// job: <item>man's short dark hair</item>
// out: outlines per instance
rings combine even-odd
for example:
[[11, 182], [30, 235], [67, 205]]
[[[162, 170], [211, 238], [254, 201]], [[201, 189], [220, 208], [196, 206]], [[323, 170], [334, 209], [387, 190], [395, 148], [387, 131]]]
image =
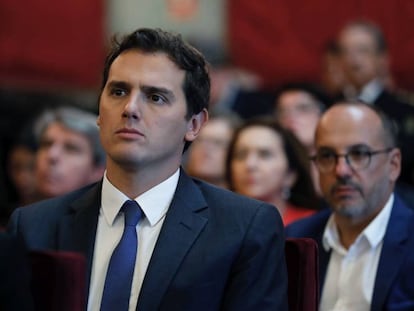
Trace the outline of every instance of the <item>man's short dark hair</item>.
[[180, 35], [158, 29], [141, 28], [119, 39], [114, 35], [112, 48], [107, 57], [105, 63], [101, 88], [102, 91], [106, 84], [109, 74], [110, 68], [113, 62], [119, 55], [128, 50], [135, 49], [146, 53], [162, 52], [168, 55], [169, 59], [177, 65], [181, 69], [185, 71], [185, 76], [183, 89], [187, 103], [187, 112], [186, 116], [188, 119], [193, 115], [201, 112], [204, 108], [208, 108], [210, 92], [210, 80], [207, 68], [207, 63], [203, 55], [196, 49], [184, 41]]

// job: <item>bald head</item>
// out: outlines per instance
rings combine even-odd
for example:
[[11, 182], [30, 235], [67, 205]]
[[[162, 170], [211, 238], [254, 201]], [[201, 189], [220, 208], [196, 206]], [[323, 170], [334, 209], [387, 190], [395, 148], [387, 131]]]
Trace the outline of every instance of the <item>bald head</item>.
[[372, 134], [373, 138], [382, 142], [388, 147], [396, 147], [397, 143], [396, 139], [397, 131], [395, 124], [382, 112], [373, 106], [357, 102], [338, 102], [323, 114], [318, 124], [316, 132], [316, 140], [321, 129], [327, 129], [330, 131], [337, 131], [340, 136], [344, 136], [356, 132]]

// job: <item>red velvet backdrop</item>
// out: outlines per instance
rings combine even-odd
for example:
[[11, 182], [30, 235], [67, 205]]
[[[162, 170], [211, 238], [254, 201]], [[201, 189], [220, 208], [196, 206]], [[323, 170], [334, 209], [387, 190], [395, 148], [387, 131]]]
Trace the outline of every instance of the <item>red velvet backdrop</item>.
[[260, 0], [256, 1], [246, 0], [228, 0], [228, 12], [229, 28], [228, 32], [230, 56], [235, 64], [254, 71], [261, 75], [269, 85], [273, 85], [296, 80], [319, 81], [321, 55], [325, 42], [332, 37], [344, 23], [351, 19], [360, 18], [368, 18], [379, 24], [383, 29], [389, 44], [391, 59], [391, 66], [397, 85], [414, 91], [414, 0], [355, 0], [341, 1], [319, 0]]
[[60, 0], [56, 1], [46, 0], [26, 0], [22, 1], [8, 0], [0, 0], [0, 87], [15, 85], [23, 85], [33, 88], [47, 88], [51, 86], [75, 88], [89, 88], [98, 86], [103, 62], [104, 50], [104, 25], [103, 16], [104, 2], [100, 0]]

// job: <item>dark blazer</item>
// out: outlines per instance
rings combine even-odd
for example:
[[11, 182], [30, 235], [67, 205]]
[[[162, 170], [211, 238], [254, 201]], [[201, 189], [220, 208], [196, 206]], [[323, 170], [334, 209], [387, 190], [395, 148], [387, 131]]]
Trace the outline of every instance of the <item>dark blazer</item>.
[[[375, 281], [371, 309], [372, 311], [387, 310], [403, 311], [414, 310], [414, 280], [413, 276], [414, 268], [414, 211], [406, 206], [396, 194], [395, 199], [384, 239]], [[308, 237], [313, 238], [317, 241], [319, 249], [319, 266], [321, 287], [323, 287], [326, 272], [330, 257], [330, 252], [326, 252], [322, 244], [322, 239], [324, 230], [329, 217], [331, 213], [330, 209], [326, 209], [310, 217], [297, 221], [286, 227], [286, 237]]]
[[[189, 310], [287, 310], [287, 275], [285, 266], [283, 225], [279, 214], [273, 206], [237, 195], [233, 193], [190, 178], [181, 170], [177, 189], [167, 214], [149, 264], [138, 301], [137, 310]], [[8, 230], [22, 235], [30, 249], [49, 249], [78, 251], [84, 253], [88, 262], [87, 284], [89, 284], [95, 237], [101, 198], [101, 182], [64, 196], [37, 203], [17, 210], [12, 215]]]

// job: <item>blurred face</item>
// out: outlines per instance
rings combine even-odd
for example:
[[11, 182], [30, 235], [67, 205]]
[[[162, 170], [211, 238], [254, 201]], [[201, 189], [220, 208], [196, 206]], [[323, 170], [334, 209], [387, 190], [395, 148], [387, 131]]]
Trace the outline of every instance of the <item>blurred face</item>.
[[321, 114], [319, 104], [314, 98], [307, 93], [302, 91], [287, 91], [280, 96], [277, 105], [276, 112], [276, 117], [282, 126], [290, 130], [294, 133], [301, 143], [305, 145], [310, 150], [313, 146], [315, 129]]
[[324, 87], [329, 93], [334, 95], [342, 91], [346, 83], [340, 59], [338, 55], [328, 51], [323, 56], [322, 62], [321, 73], [322, 82]]
[[379, 76], [383, 69], [385, 62], [385, 55], [379, 52], [374, 37], [367, 31], [360, 27], [351, 27], [344, 30], [339, 37], [339, 44], [341, 52], [341, 60], [344, 73], [348, 81], [357, 88], [361, 88], [370, 81]]
[[[368, 166], [362, 169], [357, 170], [351, 167], [343, 157], [338, 158], [335, 166], [329, 172], [320, 172], [320, 181], [321, 189], [326, 200], [336, 213], [340, 216], [356, 220], [366, 220], [372, 218], [381, 210], [393, 189], [394, 184], [400, 172], [400, 154], [398, 149], [393, 149], [389, 152], [372, 155]], [[389, 147], [384, 145], [383, 132], [380, 118], [367, 107], [360, 107], [340, 105], [336, 105], [323, 116], [317, 130], [316, 141], [317, 152], [332, 152], [343, 155], [352, 150], [359, 149], [373, 151], [382, 150]]]
[[156, 179], [171, 174], [179, 167], [185, 140], [191, 141], [195, 139], [202, 124], [207, 117], [205, 111], [186, 120], [187, 109], [185, 95], [182, 87], [185, 76], [185, 72], [177, 67], [164, 53], [143, 53], [137, 50], [130, 50], [123, 53], [115, 59], [110, 68], [108, 80], [102, 92], [100, 100], [98, 123], [100, 127], [101, 142], [108, 155], [107, 160], [108, 177], [110, 177], [113, 171], [120, 168], [129, 172], [147, 169], [149, 174]]
[[222, 119], [211, 119], [206, 124], [201, 131], [198, 138], [193, 143], [189, 151], [187, 169], [189, 174], [200, 178], [211, 179], [220, 179], [224, 178], [225, 166], [225, 159], [228, 145], [230, 141], [233, 131], [228, 122]]
[[38, 183], [38, 189], [41, 194], [47, 197], [57, 196], [79, 188], [98, 179], [96, 172], [96, 168], [93, 161], [93, 152], [91, 147], [87, 138], [77, 132], [68, 129], [57, 123], [51, 123], [43, 134], [37, 154], [36, 169], [36, 175]]
[[11, 152], [9, 156], [9, 160], [8, 167], [10, 177], [16, 189], [19, 196], [23, 201], [25, 197], [32, 196], [35, 192], [36, 187], [35, 168], [35, 152], [23, 146], [16, 146]]
[[288, 167], [288, 161], [282, 143], [281, 137], [270, 128], [259, 126], [253, 126], [245, 129], [241, 132], [237, 139], [232, 157], [231, 166], [231, 178], [236, 192], [258, 199], [270, 202], [274, 201], [275, 197], [280, 197], [284, 186], [291, 186], [291, 178]]

